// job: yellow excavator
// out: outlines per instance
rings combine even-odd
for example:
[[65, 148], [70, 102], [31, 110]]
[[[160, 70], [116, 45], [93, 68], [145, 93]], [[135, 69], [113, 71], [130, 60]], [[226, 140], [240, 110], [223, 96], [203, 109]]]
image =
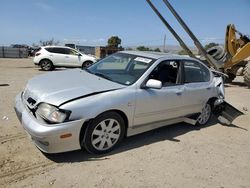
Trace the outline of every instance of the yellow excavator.
[[[171, 5], [168, 0], [163, 0], [163, 1], [173, 15], [190, 37], [193, 41], [196, 47], [198, 48], [199, 52], [202, 56], [200, 59], [204, 61], [209, 67], [221, 72], [227, 74], [227, 78], [226, 81], [230, 82], [238, 75], [243, 75], [245, 84], [250, 88], [250, 40], [248, 36], [244, 35], [237, 30], [233, 24], [228, 24], [226, 31], [225, 43], [224, 48], [220, 46], [216, 46], [206, 50], [204, 48], [200, 42], [197, 38], [192, 32], [183, 20]], [[181, 38], [161, 14], [153, 4], [150, 0], [146, 0], [150, 6], [160, 19], [167, 28], [173, 35], [179, 43], [182, 48], [186, 51], [188, 55], [194, 58], [197, 58]]]
[[216, 46], [208, 49], [207, 52], [209, 54], [216, 60], [222, 62], [223, 64], [221, 71], [225, 72], [228, 76], [227, 81], [230, 82], [237, 76], [235, 75], [240, 75], [244, 77], [244, 81], [247, 86], [250, 87], [250, 59], [248, 59], [250, 56], [250, 41], [249, 37], [243, 34], [236, 30], [235, 26], [233, 24], [229, 24], [227, 27], [226, 31], [225, 44], [224, 49], [220, 46]]

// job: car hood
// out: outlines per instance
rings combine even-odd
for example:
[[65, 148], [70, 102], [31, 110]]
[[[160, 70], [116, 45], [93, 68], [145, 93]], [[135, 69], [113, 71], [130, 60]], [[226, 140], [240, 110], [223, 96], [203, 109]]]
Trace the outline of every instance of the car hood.
[[59, 106], [64, 103], [75, 99], [81, 97], [88, 96], [100, 93], [118, 89], [125, 87], [120, 84], [113, 82], [89, 73], [83, 70], [77, 69], [73, 69], [75, 70], [70, 70], [53, 72], [40, 75], [35, 77], [28, 81], [26, 88], [23, 95], [25, 100], [34, 107], [39, 103], [44, 102], [57, 106]]

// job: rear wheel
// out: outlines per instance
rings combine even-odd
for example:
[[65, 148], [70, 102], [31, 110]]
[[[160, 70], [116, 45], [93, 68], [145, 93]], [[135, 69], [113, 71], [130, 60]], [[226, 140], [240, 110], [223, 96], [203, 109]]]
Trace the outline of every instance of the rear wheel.
[[118, 114], [114, 112], [107, 112], [95, 118], [93, 122], [89, 124], [85, 132], [85, 134], [82, 145], [84, 145], [86, 150], [90, 152], [91, 153], [97, 154], [101, 154], [106, 153], [110, 151], [116, 146], [120, 143], [124, 136], [125, 132], [125, 124], [123, 118]]
[[54, 67], [53, 66], [52, 62], [49, 60], [45, 59], [41, 61], [40, 65], [42, 70], [47, 71], [53, 70]]
[[200, 125], [204, 125], [208, 123], [210, 119], [212, 111], [211, 104], [209, 103], [207, 103], [203, 108], [201, 113], [200, 114], [197, 119], [197, 124]]
[[250, 88], [250, 62], [248, 62], [245, 67], [244, 69], [243, 76], [245, 84]]

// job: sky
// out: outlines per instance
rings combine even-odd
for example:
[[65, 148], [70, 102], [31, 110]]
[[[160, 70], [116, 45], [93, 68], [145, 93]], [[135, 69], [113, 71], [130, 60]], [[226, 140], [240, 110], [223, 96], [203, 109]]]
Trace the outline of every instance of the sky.
[[[147, 46], [162, 45], [165, 34], [166, 36], [166, 45], [176, 45], [178, 44], [149, 6], [145, 0], [3, 0], [0, 6], [0, 45], [21, 44], [26, 44], [31, 45], [42, 40], [54, 39], [62, 44], [67, 43], [72, 43], [95, 46], [106, 45], [109, 37], [114, 35], [119, 36], [122, 40], [122, 46], [126, 47], [143, 45]], [[211, 42], [224, 43], [225, 31], [227, 24], [231, 23], [235, 24], [236, 28], [243, 33], [250, 34], [250, 0], [169, 0], [169, 1], [197, 37], [204, 44]], [[174, 18], [161, 0], [152, 0], [164, 16], [188, 45], [193, 45], [192, 42]]]

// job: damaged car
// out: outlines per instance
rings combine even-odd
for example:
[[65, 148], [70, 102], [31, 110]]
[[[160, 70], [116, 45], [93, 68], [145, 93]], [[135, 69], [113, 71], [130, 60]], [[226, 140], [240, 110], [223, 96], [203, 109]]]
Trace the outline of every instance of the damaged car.
[[[239, 115], [236, 109], [231, 109], [226, 113], [224, 109], [228, 107], [224, 100], [224, 89], [223, 80], [220, 74], [212, 71], [199, 60], [187, 57], [160, 53], [128, 51], [122, 51], [109, 56], [103, 59], [84, 70], [78, 69], [53, 72], [40, 75], [29, 80], [25, 89], [16, 96], [15, 109], [17, 115], [25, 130], [39, 149], [47, 153], [57, 153], [85, 148], [89, 153], [102, 154], [111, 151], [121, 142], [124, 137], [131, 136], [164, 126], [180, 122], [186, 122], [195, 125], [204, 125], [208, 123], [212, 113], [215, 111], [219, 117], [230, 122]], [[231, 116], [233, 110], [235, 117]]]

